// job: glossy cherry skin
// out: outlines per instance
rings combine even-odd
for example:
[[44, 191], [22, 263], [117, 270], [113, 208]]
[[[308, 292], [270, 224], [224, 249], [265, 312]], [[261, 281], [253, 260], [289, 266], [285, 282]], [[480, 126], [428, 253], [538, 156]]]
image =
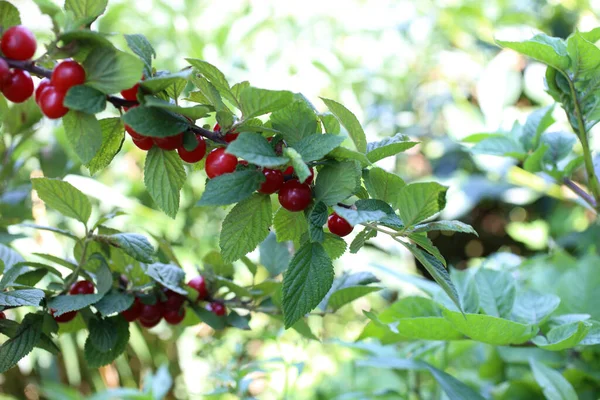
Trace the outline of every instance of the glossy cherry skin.
[[10, 73], [10, 68], [8, 64], [4, 59], [0, 59], [0, 90], [1, 90], [3, 86], [3, 82], [9, 77]]
[[261, 185], [257, 191], [264, 194], [272, 194], [276, 192], [283, 186], [284, 182], [284, 173], [280, 170], [276, 170], [265, 168], [262, 171], [266, 179]]
[[130, 322], [134, 321], [140, 317], [142, 311], [143, 305], [139, 299], [140, 298], [135, 298], [134, 302], [130, 308], [120, 313], [128, 322]]
[[160, 148], [166, 150], [174, 150], [183, 145], [183, 134], [181, 133], [176, 135], [161, 138], [157, 137], [153, 138], [154, 143]]
[[[137, 95], [140, 84], [141, 83], [136, 83], [134, 86], [128, 89], [124, 90], [120, 92], [123, 98], [127, 100], [133, 101], [137, 101]], [[146, 77], [142, 76], [141, 78], [142, 82], [145, 78]]]
[[228, 143], [230, 143], [234, 141], [238, 138], [239, 134], [240, 133], [228, 133], [222, 138]]
[[166, 299], [163, 303], [163, 308], [166, 310], [179, 310], [185, 302], [185, 297], [180, 294], [173, 291], [167, 289], [165, 292]]
[[216, 123], [213, 129], [213, 131], [218, 132], [220, 132], [221, 129], [219, 124], [217, 123]]
[[190, 151], [186, 150], [184, 146], [177, 147], [177, 152], [182, 160], [188, 163], [195, 163], [201, 160], [205, 156], [206, 152], [206, 144], [205, 139], [198, 135], [196, 138], [198, 143], [195, 149]]
[[54, 316], [55, 310], [51, 309], [51, 313], [56, 322], [61, 323], [66, 323], [72, 321], [77, 315], [77, 311], [71, 311], [60, 315], [60, 316]]
[[173, 325], [177, 325], [182, 322], [185, 317], [186, 312], [185, 308], [179, 308], [181, 309], [169, 310], [165, 311], [163, 315], [163, 317], [168, 324]]
[[279, 201], [283, 208], [293, 212], [297, 212], [305, 210], [311, 202], [312, 198], [312, 192], [310, 186], [307, 184], [300, 183], [297, 179], [286, 181], [279, 191], [278, 196]]
[[151, 137], [143, 137], [140, 139], [132, 138], [132, 142], [139, 148], [142, 150], [147, 151], [151, 149], [155, 144]]
[[128, 125], [125, 124], [125, 129], [128, 134], [134, 139], [142, 140], [141, 139], [147, 138], [147, 136], [142, 135], [137, 132], [132, 128]]
[[33, 93], [34, 89], [33, 80], [28, 72], [22, 70], [14, 69], [10, 71], [7, 77], [3, 82], [2, 87], [2, 92], [7, 99], [14, 103], [21, 103], [27, 100]]
[[156, 326], [162, 318], [163, 312], [163, 308], [161, 303], [157, 302], [156, 304], [152, 305], [143, 304], [138, 320], [142, 326], [149, 328]]
[[84, 281], [79, 281], [75, 283], [71, 286], [71, 288], [68, 293], [72, 295], [93, 294], [95, 290], [93, 282], [92, 282], [88, 280], [82, 280]]
[[62, 117], [68, 113], [69, 109], [64, 107], [63, 103], [65, 95], [65, 92], [58, 91], [54, 86], [50, 86], [43, 89], [38, 103], [42, 112], [47, 118], [52, 119], [57, 119]]
[[66, 93], [71, 87], [85, 83], [86, 74], [85, 71], [81, 65], [75, 61], [71, 60], [65, 60], [58, 64], [54, 69], [52, 73], [51, 80], [52, 85], [58, 90]]
[[219, 148], [212, 150], [207, 157], [206, 162], [205, 169], [207, 176], [211, 179], [224, 174], [234, 172], [236, 168], [238, 162], [236, 156], [229, 154], [225, 152], [225, 148]]
[[224, 316], [226, 313], [226, 309], [225, 305], [219, 302], [211, 302], [213, 303], [209, 303], [206, 307], [206, 309], [214, 313], [215, 315], [220, 316]]
[[193, 278], [193, 279], [188, 282], [188, 286], [192, 288], [198, 292], [198, 299], [196, 300], [203, 300], [207, 298], [208, 296], [208, 292], [205, 279], [204, 280], [203, 276], [200, 275]]
[[336, 213], [334, 213], [329, 216], [327, 221], [327, 225], [331, 233], [336, 235], [342, 237], [346, 236], [352, 232], [353, 226], [345, 219], [340, 216]]
[[4, 312], [0, 312], [0, 320], [2, 320], [6, 319], [6, 316]]
[[10, 27], [4, 34], [1, 39], [1, 47], [2, 51], [7, 58], [18, 60], [28, 60], [32, 58], [36, 50], [37, 45], [35, 37], [29, 29], [21, 25]]
[[43, 93], [47, 88], [51, 87], [51, 83], [49, 78], [43, 78], [38, 85], [38, 86], [35, 90], [35, 99], [36, 103], [39, 103], [40, 98]]

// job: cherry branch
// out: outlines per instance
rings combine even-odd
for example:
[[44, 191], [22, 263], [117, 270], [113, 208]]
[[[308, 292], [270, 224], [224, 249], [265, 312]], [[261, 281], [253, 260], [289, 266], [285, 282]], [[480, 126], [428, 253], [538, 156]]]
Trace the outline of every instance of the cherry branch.
[[563, 182], [567, 187], [581, 198], [591, 206], [596, 209], [597, 205], [596, 200], [589, 194], [578, 185], [574, 182], [568, 178], [563, 178]]

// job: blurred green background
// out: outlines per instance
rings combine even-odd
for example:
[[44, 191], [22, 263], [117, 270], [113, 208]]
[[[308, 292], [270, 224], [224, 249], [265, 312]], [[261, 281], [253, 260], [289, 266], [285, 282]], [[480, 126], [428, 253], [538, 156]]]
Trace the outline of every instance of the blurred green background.
[[[248, 79], [256, 87], [300, 91], [321, 110], [325, 110], [318, 96], [338, 99], [360, 118], [370, 142], [402, 132], [423, 143], [403, 154], [378, 163], [380, 167], [396, 172], [407, 181], [435, 180], [451, 186], [444, 219], [460, 219], [474, 226], [480, 238], [458, 233], [431, 237], [451, 265], [463, 268], [501, 250], [514, 254], [497, 262], [515, 263], [519, 256], [531, 256], [560, 245], [577, 254], [595, 241], [597, 229], [592, 224], [593, 216], [575, 202], [565, 190], [522, 170], [517, 163], [500, 157], [471, 155], [459, 141], [472, 133], [508, 130], [516, 120], [523, 121], [530, 111], [552, 101], [544, 92], [544, 67], [493, 45], [494, 36], [528, 37], [539, 31], [564, 38], [575, 29], [588, 30], [598, 25], [599, 1], [480, 0], [341, 0], [289, 2], [278, 1], [110, 0], [108, 10], [93, 27], [114, 35], [114, 42], [126, 49], [121, 33], [143, 33], [157, 49], [156, 68], [174, 71], [185, 66], [184, 57], [203, 58], [221, 69], [232, 83]], [[86, 394], [117, 386], [137, 387], [144, 374], [167, 362], [176, 384], [171, 398], [184, 399], [216, 398], [305, 399], [434, 398], [409, 392], [415, 376], [357, 366], [362, 353], [351, 345], [366, 323], [362, 310], [380, 310], [398, 297], [418, 292], [410, 277], [419, 272], [419, 266], [391, 240], [380, 239], [356, 255], [347, 254], [336, 262], [337, 270], [372, 271], [388, 289], [355, 302], [330, 317], [309, 317], [309, 324], [321, 343], [282, 329], [280, 322], [260, 314], [253, 318], [250, 331], [230, 330], [216, 334], [204, 324], [177, 330], [162, 324], [148, 333], [133, 327], [130, 349], [115, 364], [98, 370], [87, 370], [80, 354], [85, 335], [76, 333], [61, 336], [59, 342], [63, 352], [58, 359], [38, 350], [0, 378], [0, 392], [28, 399], [41, 398], [37, 386], [42, 382], [65, 382]], [[121, 207], [132, 215], [114, 220], [112, 227], [150, 233], [171, 243], [190, 277], [206, 255], [218, 248], [218, 230], [226, 210], [215, 212], [193, 207], [204, 187], [204, 172], [191, 172], [182, 194], [182, 207], [175, 222], [153, 208], [142, 182], [143, 153], [127, 141], [111, 166], [92, 178], [67, 152], [60, 126], [46, 120], [31, 142], [21, 150], [26, 157], [18, 175], [23, 182], [42, 171], [46, 177], [63, 177], [97, 200], [95, 213]], [[39, 251], [72, 257], [70, 245], [51, 233], [22, 230], [28, 237], [12, 243], [23, 254]], [[13, 193], [2, 198], [4, 218], [24, 213], [37, 222], [60, 227], [67, 223], [35, 203], [31, 204]], [[468, 351], [473, 344], [453, 346], [450, 371], [466, 381], [481, 383], [476, 366], [486, 355]], [[32, 0], [14, 0], [25, 24], [33, 29], [41, 42], [50, 40], [51, 23]], [[422, 354], [418, 344], [377, 349], [384, 354]], [[236, 266], [236, 280], [247, 283], [252, 279], [241, 264]]]

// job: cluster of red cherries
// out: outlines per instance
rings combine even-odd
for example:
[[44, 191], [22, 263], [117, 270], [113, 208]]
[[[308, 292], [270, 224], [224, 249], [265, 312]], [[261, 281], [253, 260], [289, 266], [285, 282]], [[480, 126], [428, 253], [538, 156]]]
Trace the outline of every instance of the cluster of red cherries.
[[[80, 64], [72, 60], [64, 60], [54, 68], [50, 79], [44, 78], [40, 83], [35, 91], [35, 100], [45, 116], [51, 119], [61, 118], [70, 110], [63, 105], [66, 93], [71, 87], [85, 83], [86, 73]], [[28, 72], [17, 68], [11, 69], [5, 59], [0, 58], [0, 89], [6, 98], [15, 103], [20, 103], [25, 101], [33, 95], [34, 91], [33, 80]], [[30, 30], [23, 26], [19, 25], [9, 28], [2, 36], [0, 46], [5, 57], [9, 59], [20, 61], [26, 61], [32, 59], [37, 47], [36, 39]]]
[[[152, 304], [146, 304], [141, 301], [139, 297], [136, 297], [131, 307], [120, 314], [129, 322], [139, 321], [140, 325], [147, 328], [155, 327], [163, 318], [168, 324], [177, 325], [182, 322], [185, 317], [186, 311], [185, 307], [186, 297], [167, 288], [163, 288], [162, 292], [159, 296], [159, 300]], [[197, 276], [188, 282], [188, 286], [198, 292], [197, 302], [209, 299], [209, 293], [206, 286], [206, 282], [203, 276]], [[69, 295], [93, 294], [95, 290], [93, 283], [88, 280], [84, 280], [74, 283], [69, 291]], [[216, 301], [212, 301], [207, 304], [206, 309], [218, 316], [224, 316], [226, 313], [226, 308], [223, 303]], [[71, 321], [77, 316], [77, 311], [71, 311], [55, 317], [54, 310], [51, 310], [55, 320], [59, 323], [66, 323]], [[4, 313], [0, 312], [0, 320], [5, 318]]]

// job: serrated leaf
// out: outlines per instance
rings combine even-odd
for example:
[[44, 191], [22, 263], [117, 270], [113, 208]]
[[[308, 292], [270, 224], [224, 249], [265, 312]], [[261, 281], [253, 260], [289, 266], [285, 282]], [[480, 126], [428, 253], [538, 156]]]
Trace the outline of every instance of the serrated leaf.
[[91, 318], [88, 323], [89, 335], [87, 339], [93, 347], [101, 353], [105, 353], [111, 350], [116, 344], [118, 339], [117, 334], [118, 336], [117, 327], [111, 318], [101, 319]]
[[554, 132], [546, 132], [541, 137], [541, 145], [547, 145], [548, 149], [544, 154], [543, 161], [554, 165], [559, 161], [565, 158], [571, 153], [573, 146], [576, 142], [577, 138], [575, 134], [569, 132], [559, 131]]
[[6, 1], [0, 1], [0, 26], [5, 30], [13, 26], [21, 25], [21, 21], [19, 12], [17, 8], [12, 4]]
[[0, 243], [0, 259], [3, 263], [4, 267], [4, 273], [11, 269], [16, 264], [25, 261], [21, 255], [11, 248], [5, 245]]
[[577, 79], [577, 77], [589, 75], [597, 70], [600, 65], [600, 50], [591, 42], [587, 40], [578, 32], [574, 32], [567, 40], [567, 50], [572, 63], [571, 68], [574, 74], [574, 78]]
[[284, 272], [288, 267], [291, 257], [288, 243], [284, 242], [278, 242], [274, 232], [270, 232], [266, 239], [259, 245], [260, 258], [260, 262], [268, 271], [271, 277], [276, 276]]
[[148, 151], [144, 168], [144, 183], [150, 195], [159, 208], [169, 216], [174, 219], [179, 208], [180, 195], [180, 191], [186, 179], [186, 174], [181, 160], [177, 153], [172, 151], [166, 151], [155, 146]]
[[520, 53], [551, 66], [559, 70], [564, 71], [569, 67], [570, 61], [568, 56], [567, 47], [563, 39], [550, 37], [544, 34], [539, 34], [526, 41], [521, 42], [497, 41], [500, 46], [512, 49]]
[[546, 129], [554, 123], [554, 119], [552, 116], [554, 109], [554, 105], [552, 105], [547, 107], [541, 108], [531, 113], [523, 126], [523, 132], [520, 138], [520, 141], [526, 151], [531, 151], [538, 148], [541, 135]]
[[333, 260], [340, 258], [345, 252], [347, 248], [347, 245], [344, 239], [336, 235], [332, 234], [328, 232], [324, 232], [324, 239], [322, 243], [323, 247], [330, 258]]
[[226, 153], [232, 154], [245, 160], [253, 164], [264, 167], [274, 167], [286, 164], [290, 160], [286, 157], [278, 156], [268, 142], [263, 136], [256, 133], [251, 133], [241, 133], [236, 140], [229, 144], [226, 149]]
[[344, 140], [344, 137], [330, 134], [312, 134], [305, 137], [296, 144], [292, 146], [301, 156], [304, 162], [319, 160], [324, 157], [334, 149], [338, 147]]
[[551, 313], [557, 309], [561, 301], [559, 297], [550, 293], [540, 293], [530, 290], [518, 291], [516, 295], [512, 311], [512, 319], [521, 322], [533, 324], [541, 324]]
[[366, 155], [362, 153], [340, 146], [335, 149], [328, 154], [328, 156], [335, 159], [339, 161], [350, 160], [358, 161], [363, 169], [371, 164]]
[[99, 121], [102, 133], [102, 145], [95, 155], [86, 165], [92, 175], [108, 166], [116, 155], [120, 150], [124, 139], [124, 127], [120, 118], [107, 118]]
[[364, 223], [371, 222], [375, 222], [379, 221], [387, 216], [387, 214], [380, 210], [358, 210], [350, 209], [336, 205], [333, 207], [336, 213], [343, 218], [349, 223], [354, 226]]
[[320, 243], [313, 243], [307, 242], [300, 248], [294, 256], [284, 276], [283, 287], [283, 299], [282, 303], [284, 315], [284, 321], [286, 329], [293, 325], [307, 313], [316, 308], [332, 286], [334, 275], [333, 266], [331, 260]]
[[439, 250], [427, 236], [425, 232], [421, 234], [411, 234], [407, 237], [420, 247], [426, 251], [433, 256], [446, 267], [447, 267], [446, 261], [442, 255]]
[[83, 1], [79, 0], [65, 0], [64, 7], [66, 11], [71, 11], [76, 19], [77, 20], [85, 21], [84, 24], [88, 25], [104, 12], [107, 6], [108, 0], [87, 0]]
[[344, 127], [347, 131], [354, 144], [359, 152], [363, 153], [367, 153], [367, 145], [366, 136], [360, 123], [354, 114], [344, 106], [336, 101], [324, 98], [321, 98], [329, 109]]
[[38, 289], [25, 289], [21, 290], [15, 290], [7, 292], [0, 292], [0, 306], [9, 307], [29, 306], [33, 306], [38, 307], [45, 295], [43, 291]]
[[542, 349], [552, 351], [559, 351], [575, 347], [577, 345], [586, 337], [591, 328], [591, 324], [585, 321], [580, 321], [562, 325], [552, 328], [545, 336], [537, 336], [532, 339], [532, 342]]
[[154, 49], [151, 44], [144, 35], [140, 34], [125, 34], [124, 36], [128, 46], [144, 63], [144, 75], [149, 78], [152, 74], [152, 59], [156, 57], [156, 53]]
[[332, 311], [336, 311], [345, 305], [361, 297], [363, 297], [371, 293], [381, 290], [381, 287], [371, 286], [350, 286], [338, 290], [332, 294], [328, 301], [327, 305]]
[[271, 125], [275, 130], [279, 131], [288, 145], [294, 147], [300, 143], [303, 139], [314, 135], [317, 131], [317, 118], [313, 110], [304, 101], [296, 101], [286, 107], [273, 113], [270, 118]]
[[90, 368], [97, 368], [109, 364], [115, 360], [120, 354], [124, 352], [129, 342], [130, 333], [129, 332], [129, 324], [122, 316], [114, 316], [116, 317], [107, 318], [106, 320], [111, 322], [116, 332], [116, 341], [109, 351], [103, 352], [95, 347], [89, 337], [86, 341], [84, 348], [84, 356], [87, 363]]
[[293, 101], [293, 94], [288, 91], [277, 91], [262, 89], [251, 87], [246, 87], [239, 93], [239, 99], [244, 120], [276, 111], [285, 107]]
[[403, 187], [398, 198], [398, 207], [401, 219], [406, 226], [412, 226], [438, 213], [444, 209], [446, 202], [446, 192], [448, 188], [432, 181], [427, 183], [413, 183]]
[[[475, 282], [474, 274], [472, 269], [460, 270], [450, 268], [450, 277], [456, 288], [463, 308], [463, 311], [467, 313], [478, 313], [480, 309], [480, 304], [478, 288]], [[449, 303], [446, 307], [453, 307], [455, 303]], [[439, 296], [435, 296], [437, 301], [441, 300]], [[441, 303], [446, 304], [443, 300]]]
[[197, 204], [199, 206], [215, 206], [226, 205], [236, 203], [246, 199], [254, 193], [265, 179], [261, 171], [257, 170], [244, 170], [222, 175], [209, 180], [208, 181], [201, 198]]
[[402, 189], [406, 186], [405, 182], [398, 176], [392, 173], [386, 171], [380, 168], [373, 168], [364, 172], [363, 176], [365, 183], [367, 189], [372, 198], [383, 200], [391, 205], [393, 209], [398, 209], [400, 204], [400, 198]]
[[179, 72], [173, 73], [166, 73], [154, 76], [155, 77], [148, 78], [140, 82], [140, 85], [146, 93], [158, 93], [175, 86], [185, 86], [190, 78], [192, 71], [191, 69], [186, 69]]
[[344, 200], [352, 195], [357, 189], [360, 183], [360, 168], [357, 162], [347, 161], [331, 165], [326, 165], [318, 173], [315, 186], [315, 193], [316, 201], [322, 201], [327, 205], [333, 205]]
[[365, 227], [362, 231], [357, 234], [353, 240], [350, 245], [350, 253], [355, 254], [363, 247], [368, 240], [377, 236], [377, 231], [371, 228]]
[[435, 221], [423, 224], [415, 225], [412, 231], [416, 233], [422, 232], [439, 231], [447, 231], [477, 234], [473, 227], [460, 221], [454, 220], [447, 221], [446, 219], [441, 221]]
[[529, 361], [535, 380], [542, 389], [547, 400], [578, 400], [579, 398], [576, 392], [567, 379], [566, 379], [557, 371], [532, 358]]
[[119, 313], [126, 310], [130, 308], [134, 300], [134, 296], [128, 293], [121, 292], [116, 290], [112, 290], [104, 296], [101, 300], [94, 304], [94, 307], [104, 316], [108, 316], [115, 313]]
[[78, 111], [72, 111], [68, 112], [62, 119], [67, 140], [83, 164], [89, 163], [96, 155], [102, 146], [102, 130], [99, 122], [94, 115], [88, 114]]
[[311, 175], [309, 167], [307, 166], [300, 153], [298, 153], [294, 148], [286, 147], [282, 153], [291, 160], [292, 165], [294, 169], [294, 172], [298, 178], [299, 182], [305, 182], [307, 178]]
[[341, 127], [339, 122], [333, 114], [327, 112], [325, 113], [319, 114], [319, 118], [323, 125], [323, 129], [325, 133], [333, 134], [337, 135], [340, 133]]
[[308, 224], [305, 216], [303, 213], [291, 212], [281, 207], [275, 214], [273, 223], [278, 242], [293, 241], [298, 241], [308, 229]]
[[324, 235], [323, 226], [327, 221], [328, 215], [328, 209], [326, 205], [322, 202], [316, 202], [307, 214], [309, 239], [312, 242], [317, 242], [322, 243], [324, 239]]
[[481, 140], [474, 146], [470, 148], [470, 151], [475, 154], [480, 154], [515, 157], [516, 158], [521, 158], [526, 152], [522, 144], [512, 137], [504, 136], [490, 135], [491, 137]]
[[151, 263], [152, 261], [155, 250], [146, 237], [140, 234], [132, 233], [120, 233], [107, 236], [112, 245], [116, 246], [135, 259], [144, 263]]
[[0, 346], [0, 354], [3, 354], [0, 358], [0, 373], [3, 373], [17, 364], [18, 361], [29, 354], [41, 337], [42, 329], [43, 316], [39, 314], [27, 314], [21, 324], [18, 328], [14, 336]]
[[271, 201], [269, 196], [254, 193], [251, 197], [236, 204], [224, 220], [220, 236], [220, 246], [223, 259], [227, 262], [231, 262], [236, 260], [253, 250], [267, 237], [272, 221]]
[[154, 263], [146, 266], [146, 271], [147, 275], [157, 282], [175, 292], [183, 295], [187, 295], [186, 290], [181, 288], [181, 286], [185, 277], [185, 272], [179, 267], [172, 264]]
[[230, 112], [228, 108], [225, 105], [218, 90], [213, 84], [203, 77], [194, 75], [191, 79], [193, 83], [199, 90], [190, 93], [187, 99], [190, 101], [213, 106], [217, 112], [221, 111]]
[[69, 183], [61, 180], [45, 178], [31, 178], [33, 188], [46, 205], [58, 211], [65, 216], [77, 219], [85, 224], [88, 220], [91, 214], [91, 204], [88, 198], [80, 191]]
[[[83, 62], [83, 66], [86, 72], [86, 85], [96, 89], [103, 93], [108, 94], [116, 93], [122, 90], [131, 88], [138, 82], [142, 74], [144, 63], [135, 56], [117, 50], [111, 47], [104, 46], [102, 47], [95, 47]], [[78, 3], [79, 0], [72, 0]]]
[[515, 280], [509, 272], [505, 271], [499, 271], [482, 268], [475, 275], [475, 279], [478, 289], [481, 309], [488, 315], [505, 318], [510, 316], [513, 306], [515, 300], [516, 292]]
[[106, 95], [103, 93], [91, 87], [84, 85], [78, 85], [69, 89], [63, 101], [63, 105], [71, 110], [80, 111], [89, 114], [94, 114], [102, 112], [106, 107]]
[[186, 116], [194, 120], [206, 117], [211, 110], [208, 106], [198, 105], [190, 107], [183, 107], [165, 100], [152, 96], [144, 96], [145, 106], [150, 107], [159, 108], [181, 115]]
[[139, 106], [138, 107], [130, 108], [122, 117], [124, 123], [140, 134], [151, 137], [167, 137], [179, 134], [187, 130], [190, 126], [189, 122], [182, 117], [179, 117], [173, 113], [162, 108], [155, 107]]
[[367, 144], [366, 154], [369, 161], [373, 163], [385, 158], [392, 156], [405, 151], [413, 147], [419, 143], [417, 142], [411, 142], [407, 136], [400, 134], [396, 134], [395, 136], [384, 139], [378, 142], [371, 142]]
[[222, 95], [233, 104], [237, 106], [238, 103], [236, 98], [232, 92], [229, 84], [223, 73], [217, 68], [211, 64], [205, 61], [196, 59], [186, 58], [186, 60], [214, 86], [218, 91]]

